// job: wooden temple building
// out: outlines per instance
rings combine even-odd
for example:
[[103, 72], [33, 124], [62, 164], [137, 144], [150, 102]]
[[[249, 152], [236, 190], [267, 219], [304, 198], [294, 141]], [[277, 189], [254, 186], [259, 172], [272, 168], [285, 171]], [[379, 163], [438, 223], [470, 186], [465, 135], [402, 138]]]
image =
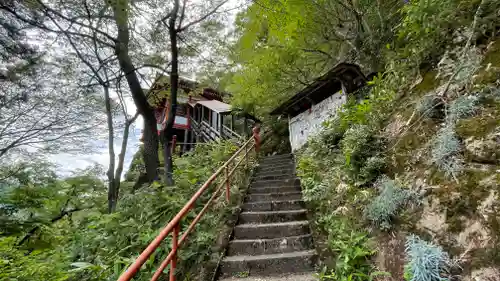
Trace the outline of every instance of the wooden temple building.
[[[241, 140], [245, 139], [251, 135], [251, 129], [254, 123], [259, 120], [249, 115], [242, 116], [233, 112], [230, 105], [223, 101], [231, 95], [208, 87], [200, 87], [199, 83], [185, 78], [179, 78], [178, 103], [177, 110], [175, 115], [174, 126], [177, 144], [181, 146], [181, 151], [187, 151], [191, 149], [198, 143], [202, 143], [224, 139], [230, 139]], [[149, 91], [147, 91], [148, 101], [157, 108], [158, 112], [164, 114], [158, 114], [157, 120], [165, 117], [170, 93], [170, 85], [169, 76], [159, 76]]]

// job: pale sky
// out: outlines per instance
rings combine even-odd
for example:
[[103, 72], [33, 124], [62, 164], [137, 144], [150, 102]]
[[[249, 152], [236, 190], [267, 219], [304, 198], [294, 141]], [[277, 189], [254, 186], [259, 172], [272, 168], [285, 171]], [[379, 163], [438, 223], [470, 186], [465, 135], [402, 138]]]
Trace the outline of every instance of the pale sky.
[[[67, 153], [63, 153], [52, 155], [48, 159], [60, 167], [57, 169], [60, 176], [69, 176], [74, 171], [80, 169], [84, 169], [97, 163], [98, 164], [102, 165], [106, 170], [109, 162], [108, 147], [108, 139], [105, 137], [97, 137], [94, 141], [94, 145], [95, 153], [83, 155], [74, 155]], [[124, 165], [124, 175], [128, 170], [132, 158], [139, 148], [140, 142], [141, 131], [143, 127], [143, 120], [140, 115], [132, 126], [131, 125]], [[228, 29], [233, 25], [236, 15], [241, 9], [232, 9], [239, 7], [246, 1], [244, 0], [229, 0], [228, 3], [223, 6], [223, 10], [231, 10], [227, 21]], [[135, 105], [131, 99], [127, 99], [126, 102], [127, 107], [130, 114], [134, 113], [136, 109]], [[115, 139], [115, 152], [118, 156], [122, 139], [120, 138], [121, 134], [119, 134]], [[113, 98], [117, 98], [116, 93]], [[196, 1], [205, 1], [203, 0], [193, 0]], [[207, 52], [202, 55], [210, 54]], [[148, 86], [142, 85], [146, 88]]]

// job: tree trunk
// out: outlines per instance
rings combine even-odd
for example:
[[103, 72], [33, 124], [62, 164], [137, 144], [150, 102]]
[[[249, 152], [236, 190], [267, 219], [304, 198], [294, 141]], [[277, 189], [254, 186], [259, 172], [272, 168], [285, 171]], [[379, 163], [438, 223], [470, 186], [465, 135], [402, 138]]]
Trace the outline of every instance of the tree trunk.
[[144, 161], [146, 168], [147, 177], [150, 183], [157, 178], [158, 158], [158, 142], [156, 124], [156, 119], [152, 108], [149, 104], [140, 84], [136, 71], [129, 54], [129, 44], [130, 34], [128, 24], [128, 7], [124, 7], [127, 3], [120, 2], [113, 7], [114, 17], [118, 31], [117, 42], [115, 46], [115, 52], [117, 56], [121, 70], [123, 71], [131, 92], [132, 97], [139, 113], [145, 119], [144, 134]]
[[154, 126], [154, 130], [150, 128], [147, 121], [145, 119], [144, 125], [145, 129], [144, 130], [144, 135], [143, 145], [144, 143], [143, 157], [146, 171], [146, 175], [148, 182], [152, 182], [157, 179], [157, 170], [159, 165], [158, 150], [158, 143], [159, 145], [156, 127], [156, 120]]
[[107, 119], [108, 131], [108, 144], [109, 160], [109, 164], [107, 173], [108, 183], [108, 213], [114, 212], [116, 208], [117, 199], [117, 195], [115, 187], [115, 180], [114, 176], [115, 166], [114, 138], [114, 129], [111, 108], [111, 104], [110, 100], [109, 89], [107, 85], [103, 85], [104, 90], [105, 102], [105, 106]]
[[170, 107], [166, 127], [164, 133], [164, 143], [163, 147], [164, 151], [165, 183], [168, 186], [174, 186], [173, 171], [173, 166], [171, 144], [173, 133], [173, 128], [177, 105], [178, 79], [179, 81], [178, 66], [178, 57], [177, 32], [176, 26], [177, 14], [179, 10], [179, 0], [175, 0], [173, 9], [169, 21], [169, 27], [168, 25], [171, 48], [171, 63], [170, 82], [171, 90], [169, 104]]

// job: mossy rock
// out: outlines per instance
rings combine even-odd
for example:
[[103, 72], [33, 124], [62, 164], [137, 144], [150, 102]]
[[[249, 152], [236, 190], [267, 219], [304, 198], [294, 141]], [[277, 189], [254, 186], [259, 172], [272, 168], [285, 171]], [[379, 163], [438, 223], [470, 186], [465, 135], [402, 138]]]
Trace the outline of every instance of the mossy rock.
[[421, 124], [411, 129], [403, 135], [392, 144], [389, 145], [389, 147], [393, 146], [390, 157], [393, 161], [390, 170], [392, 174], [402, 173], [406, 172], [408, 167], [415, 169], [425, 168], [424, 163], [421, 163], [423, 159], [417, 159], [416, 156], [417, 150], [423, 148], [437, 131], [439, 127], [435, 121], [431, 119], [424, 119]]
[[484, 99], [481, 103], [481, 109], [475, 116], [458, 121], [456, 128], [456, 132], [461, 138], [465, 139], [469, 137], [477, 137], [479, 138], [484, 137], [500, 126], [500, 102], [493, 98], [489, 97]]
[[433, 70], [425, 73], [422, 78], [423, 78], [421, 82], [413, 89], [413, 93], [412, 97], [416, 96], [420, 97], [438, 88], [441, 83], [441, 80], [436, 78], [437, 74], [437, 70]]
[[487, 84], [492, 83], [499, 79], [500, 79], [500, 38], [498, 38], [497, 41], [492, 44], [489, 49], [486, 53], [484, 58], [481, 64], [482, 68], [478, 72], [475, 79], [475, 83], [480, 84]]
[[[484, 170], [466, 169], [458, 178], [458, 182], [455, 181], [444, 176], [442, 173], [438, 172], [433, 173], [431, 180], [432, 184], [438, 184], [443, 187], [433, 192], [433, 195], [438, 197], [442, 206], [446, 210], [447, 222], [450, 226], [450, 231], [456, 233], [460, 232], [465, 218], [470, 219], [479, 216], [477, 209], [480, 204], [490, 193], [490, 188], [481, 185], [481, 181], [495, 173], [495, 170], [493, 166], [492, 170]], [[454, 196], [451, 194], [457, 194]]]

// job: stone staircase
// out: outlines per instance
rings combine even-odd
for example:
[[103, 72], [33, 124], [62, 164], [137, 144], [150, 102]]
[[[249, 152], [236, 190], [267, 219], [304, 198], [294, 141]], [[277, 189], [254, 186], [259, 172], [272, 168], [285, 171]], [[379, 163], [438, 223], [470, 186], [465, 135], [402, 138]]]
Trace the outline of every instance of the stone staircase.
[[288, 154], [266, 157], [261, 161], [256, 174], [250, 187], [233, 233], [233, 237], [229, 244], [225, 258], [221, 262], [220, 272], [222, 277], [240, 276], [274, 276], [284, 274], [290, 274], [313, 271], [317, 256], [313, 248], [312, 237], [307, 219], [305, 207], [302, 197], [299, 179], [295, 175], [295, 167], [292, 155]]

